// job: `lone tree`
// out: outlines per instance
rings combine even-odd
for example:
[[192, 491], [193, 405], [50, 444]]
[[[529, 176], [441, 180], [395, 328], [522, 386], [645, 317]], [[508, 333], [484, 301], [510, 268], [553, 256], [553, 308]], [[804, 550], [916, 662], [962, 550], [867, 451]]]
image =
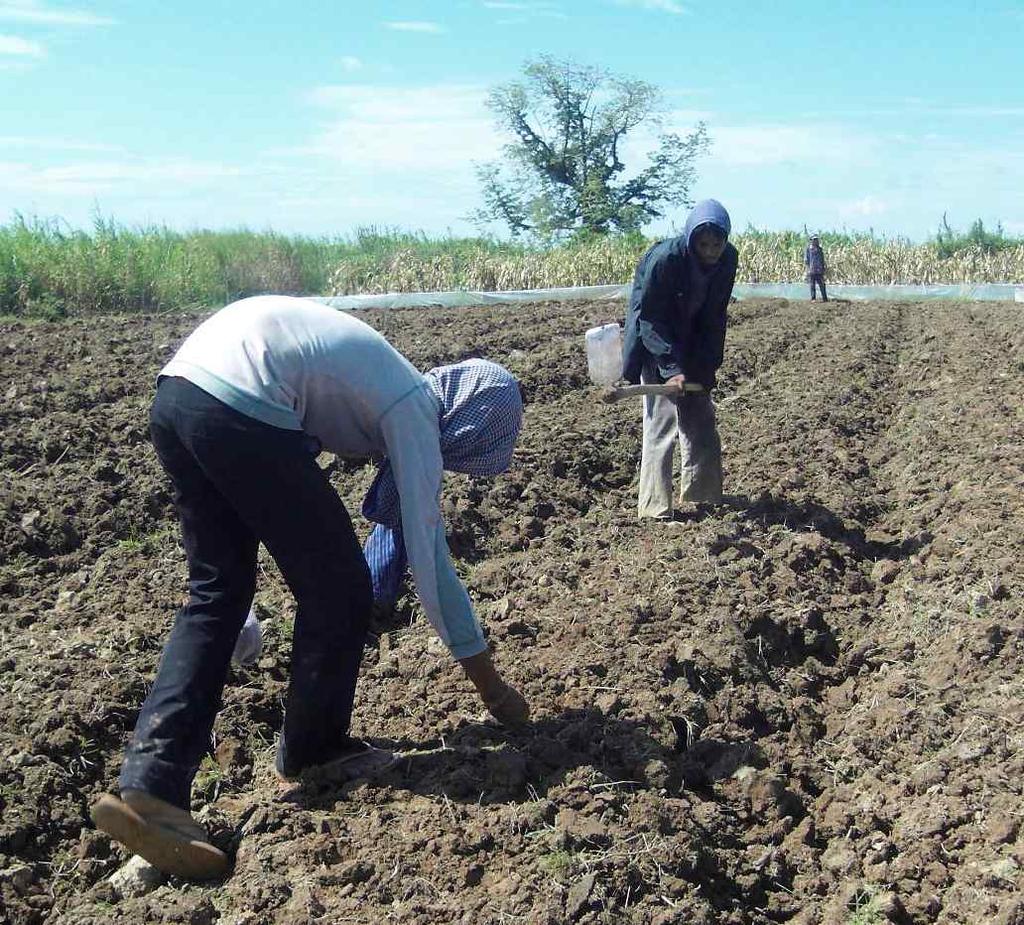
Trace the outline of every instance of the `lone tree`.
[[524, 233], [545, 237], [563, 237], [577, 232], [604, 234], [610, 231], [634, 231], [663, 214], [663, 205], [691, 205], [688, 194], [695, 177], [694, 162], [709, 146], [704, 122], [684, 138], [668, 132], [657, 136], [657, 145], [642, 170], [627, 174], [621, 151], [627, 133], [643, 124], [660, 129], [660, 91], [650, 83], [616, 76], [604, 69], [543, 56], [523, 66], [524, 81], [501, 85], [491, 90], [486, 105], [495, 114], [498, 126], [516, 139], [504, 147], [505, 161], [477, 165], [486, 205], [474, 215], [478, 222], [503, 221], [515, 236]]

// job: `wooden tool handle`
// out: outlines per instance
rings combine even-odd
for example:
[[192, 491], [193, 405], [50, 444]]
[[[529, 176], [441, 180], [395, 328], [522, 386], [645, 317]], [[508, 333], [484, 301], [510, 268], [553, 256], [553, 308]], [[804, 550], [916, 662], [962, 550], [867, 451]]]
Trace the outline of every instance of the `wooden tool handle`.
[[[609, 387], [603, 390], [601, 397], [603, 401], [613, 402], [628, 398], [643, 396], [654, 396], [677, 397], [682, 393], [676, 385], [656, 384], [640, 384], [615, 387]], [[684, 383], [683, 392], [704, 392], [703, 386], [698, 383]]]

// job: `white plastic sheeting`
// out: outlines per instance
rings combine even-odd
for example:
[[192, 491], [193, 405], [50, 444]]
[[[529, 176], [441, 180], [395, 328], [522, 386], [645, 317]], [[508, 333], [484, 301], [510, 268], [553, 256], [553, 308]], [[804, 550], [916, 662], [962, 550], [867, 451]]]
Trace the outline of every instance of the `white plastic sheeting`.
[[493, 303], [531, 302], [550, 300], [556, 301], [618, 299], [625, 297], [629, 287], [622, 285], [602, 285], [581, 287], [500, 291], [463, 291], [368, 294], [322, 297], [316, 299], [335, 308], [347, 310], [379, 308], [476, 306]]
[[[1014, 301], [1016, 293], [1024, 293], [1024, 288], [1013, 284], [979, 284], [885, 285], [855, 285], [833, 284], [826, 282], [828, 296], [858, 301], [873, 300], [897, 300], [944, 299]], [[772, 296], [798, 300], [809, 298], [809, 288], [807, 283], [782, 283], [778, 284], [737, 284], [733, 291], [739, 299], [745, 296]], [[1019, 299], [1024, 300], [1024, 294]]]
[[[495, 303], [583, 300], [617, 300], [627, 298], [630, 285], [603, 285], [595, 286], [490, 292], [476, 291], [462, 291], [369, 294], [317, 297], [318, 301], [336, 308], [346, 310], [380, 308], [476, 306]], [[828, 292], [832, 297], [857, 301], [919, 299], [999, 300], [1024, 302], [1024, 287], [1007, 284], [888, 285], [856, 285], [828, 284]], [[779, 283], [775, 284], [735, 284], [734, 295], [738, 298], [764, 296], [803, 300], [810, 296], [805, 283]]]

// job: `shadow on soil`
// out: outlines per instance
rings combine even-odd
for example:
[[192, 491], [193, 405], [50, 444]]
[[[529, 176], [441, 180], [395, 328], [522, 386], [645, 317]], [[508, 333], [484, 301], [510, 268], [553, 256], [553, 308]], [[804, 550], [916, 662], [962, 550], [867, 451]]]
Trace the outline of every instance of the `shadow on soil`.
[[[732, 778], [741, 767], [766, 768], [768, 761], [754, 742], [702, 739], [692, 742], [679, 730], [671, 747], [658, 742], [637, 722], [609, 717], [592, 707], [545, 718], [513, 732], [487, 724], [466, 722], [444, 740], [419, 741], [404, 739], [387, 744], [404, 754], [396, 767], [374, 781], [374, 785], [464, 804], [522, 806], [523, 819], [559, 833], [566, 843], [581, 850], [602, 850], [611, 836], [587, 823], [601, 794], [614, 800], [614, 792], [655, 790], [680, 795], [683, 790], [694, 803], [719, 803], [716, 783]], [[723, 863], [718, 851], [727, 848], [740, 850], [735, 833], [720, 823], [687, 814], [687, 823], [696, 843], [708, 846], [676, 872], [700, 885], [718, 912], [733, 908], [743, 891]], [[307, 810], [330, 810], [365, 782], [353, 782], [340, 786], [301, 787], [281, 799]], [[767, 901], [760, 883], [751, 888], [758, 903]], [[596, 773], [581, 780], [572, 773], [584, 767]], [[572, 810], [563, 815], [559, 808]]]
[[[584, 767], [597, 772], [598, 779], [588, 786], [596, 792], [611, 788], [659, 788], [673, 793], [685, 789], [704, 799], [714, 799], [714, 782], [730, 777], [740, 766], [764, 767], [767, 761], [753, 741], [736, 742], [712, 739], [689, 740], [680, 726], [670, 746], [657, 741], [640, 723], [606, 716], [595, 708], [568, 711], [557, 717], [547, 717], [518, 730], [507, 730], [489, 723], [464, 722], [449, 738], [421, 741], [405, 739], [386, 743], [403, 756], [396, 766], [375, 782], [422, 795], [442, 795], [454, 801], [478, 804], [531, 802], [564, 783], [571, 772]], [[298, 787], [287, 799], [308, 808], [333, 807], [339, 795], [362, 784], [355, 783]]]
[[[857, 558], [868, 560], [886, 559], [903, 560], [919, 551], [934, 538], [926, 532], [911, 537], [901, 538], [887, 535], [883, 530], [866, 529], [862, 526], [849, 526], [843, 518], [824, 505], [807, 499], [794, 500], [768, 492], [763, 492], [755, 497], [740, 494], [724, 496], [723, 506], [735, 510], [745, 519], [769, 525], [779, 525], [795, 530], [812, 530], [824, 537], [847, 546]], [[866, 519], [879, 521], [885, 513], [880, 511], [871, 511]]]

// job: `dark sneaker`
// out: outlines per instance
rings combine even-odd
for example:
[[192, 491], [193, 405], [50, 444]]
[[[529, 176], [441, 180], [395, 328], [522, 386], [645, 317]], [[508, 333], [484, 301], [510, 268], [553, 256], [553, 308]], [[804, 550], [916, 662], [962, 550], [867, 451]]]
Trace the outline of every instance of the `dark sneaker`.
[[398, 761], [397, 756], [390, 750], [375, 747], [363, 741], [354, 739], [345, 745], [343, 751], [323, 763], [296, 768], [286, 764], [280, 744], [275, 759], [275, 772], [280, 780], [291, 782], [308, 779], [341, 783], [358, 779], [371, 778], [388, 770]]
[[162, 872], [192, 880], [210, 880], [223, 878], [230, 867], [227, 855], [209, 842], [206, 832], [187, 811], [139, 790], [126, 790], [120, 799], [111, 795], [102, 795], [90, 809], [91, 818], [99, 829]]

